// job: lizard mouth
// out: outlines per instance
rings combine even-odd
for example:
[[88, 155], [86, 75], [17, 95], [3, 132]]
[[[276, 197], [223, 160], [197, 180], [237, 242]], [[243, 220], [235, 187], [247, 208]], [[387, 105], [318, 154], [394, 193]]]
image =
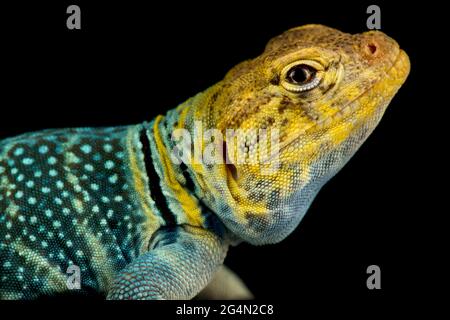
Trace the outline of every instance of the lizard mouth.
[[[358, 102], [374, 93], [378, 93], [380, 97], [380, 101], [376, 104], [375, 111], [387, 107], [387, 101], [394, 96], [396, 92], [406, 79], [409, 73], [410, 66], [409, 59], [405, 51], [399, 49], [398, 53], [392, 63], [380, 77], [367, 89], [351, 101], [346, 104], [334, 114], [308, 127], [303, 129], [293, 137], [281, 144], [278, 150], [278, 154], [273, 155], [265, 159], [264, 163], [268, 164], [276, 157], [298, 141], [303, 135], [320, 130], [324, 130], [328, 127], [332, 126], [335, 122], [351, 116], [363, 107]], [[223, 156], [229, 172], [236, 181], [239, 176], [237, 166], [233, 163], [227, 162], [228, 158], [227, 151], [227, 144], [224, 142], [224, 154]]]

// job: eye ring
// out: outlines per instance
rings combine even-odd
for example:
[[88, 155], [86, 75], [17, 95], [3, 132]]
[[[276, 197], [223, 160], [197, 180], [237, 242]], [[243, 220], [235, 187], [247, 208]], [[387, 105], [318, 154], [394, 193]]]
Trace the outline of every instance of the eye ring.
[[322, 73], [321, 69], [314, 65], [308, 64], [303, 62], [287, 65], [282, 71], [282, 80], [281, 84], [287, 91], [298, 93], [311, 90], [318, 86], [322, 78]]

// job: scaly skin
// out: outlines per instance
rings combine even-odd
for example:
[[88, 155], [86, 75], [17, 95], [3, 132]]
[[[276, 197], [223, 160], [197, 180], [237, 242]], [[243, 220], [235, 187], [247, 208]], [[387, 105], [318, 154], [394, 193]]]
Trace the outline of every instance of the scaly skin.
[[[217, 84], [149, 123], [119, 128], [65, 129], [27, 134], [0, 142], [0, 298], [5, 299], [33, 298], [66, 291], [67, 267], [74, 264], [81, 268], [81, 291], [100, 291], [112, 299], [175, 299], [192, 298], [205, 287], [222, 263], [229, 245], [244, 241], [257, 245], [279, 242], [292, 232], [301, 220], [318, 191], [350, 158], [378, 124], [387, 106], [410, 72], [408, 57], [393, 40], [382, 33], [374, 31], [352, 35], [320, 25], [308, 25], [290, 30], [270, 41], [261, 56], [237, 65]], [[180, 165], [174, 160], [187, 156], [191, 148], [171, 134], [186, 128], [191, 135], [196, 154], [211, 154], [219, 160], [229, 159], [228, 163], [208, 163], [204, 161], [187, 161]], [[260, 141], [253, 133], [255, 129], [264, 129], [270, 135], [278, 132], [278, 139], [271, 140], [269, 147], [279, 153], [265, 158]], [[199, 122], [205, 130], [215, 129], [224, 136], [223, 144], [216, 135], [212, 152], [210, 140], [200, 139], [196, 127]], [[235, 144], [226, 133], [229, 129], [241, 130], [247, 136], [243, 144]], [[237, 160], [240, 151], [245, 161]]]

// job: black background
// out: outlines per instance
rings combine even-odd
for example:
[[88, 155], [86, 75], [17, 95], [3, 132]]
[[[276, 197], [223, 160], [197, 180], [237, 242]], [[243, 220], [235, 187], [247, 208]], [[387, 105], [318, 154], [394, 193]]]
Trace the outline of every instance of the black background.
[[[348, 3], [325, 3], [321, 1], [221, 2], [179, 4], [174, 2], [138, 4], [125, 1], [75, 1], [48, 3], [23, 3], [1, 8], [2, 26], [1, 52], [2, 56], [0, 118], [0, 138], [38, 129], [61, 127], [108, 126], [139, 123], [171, 108], [221, 79], [228, 69], [241, 61], [259, 55], [270, 38], [290, 28], [308, 23], [320, 23], [351, 33], [366, 31], [366, 9], [372, 2]], [[431, 243], [437, 221], [432, 199], [426, 198], [436, 187], [426, 180], [440, 164], [430, 160], [429, 154], [434, 157], [432, 131], [436, 129], [432, 124], [437, 115], [431, 109], [443, 104], [432, 102], [437, 96], [430, 89], [439, 72], [436, 53], [441, 49], [437, 13], [443, 9], [435, 5], [378, 3], [381, 8], [382, 31], [394, 38], [409, 55], [412, 64], [410, 77], [392, 102], [379, 126], [345, 168], [323, 188], [297, 230], [283, 242], [275, 245], [258, 247], [243, 244], [230, 250], [226, 263], [241, 276], [259, 299], [281, 303], [280, 309], [301, 307], [305, 301], [340, 301], [352, 307], [364, 303], [375, 309], [385, 302], [395, 303], [402, 298], [412, 299], [435, 293], [432, 287], [441, 274], [434, 258], [435, 245]], [[77, 4], [81, 7], [82, 30], [66, 30], [66, 10], [68, 4]], [[381, 290], [368, 290], [366, 286], [366, 268], [373, 263], [381, 267]]]

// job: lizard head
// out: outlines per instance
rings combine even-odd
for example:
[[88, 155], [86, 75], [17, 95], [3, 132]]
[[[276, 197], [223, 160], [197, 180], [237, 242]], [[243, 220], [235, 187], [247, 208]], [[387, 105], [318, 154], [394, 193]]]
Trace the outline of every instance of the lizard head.
[[[353, 35], [320, 25], [307, 25], [289, 30], [271, 40], [262, 55], [237, 65], [225, 76], [224, 80], [211, 88], [203, 95], [203, 121], [220, 130], [225, 137], [227, 165], [215, 167], [214, 182], [209, 185], [216, 195], [209, 203], [228, 227], [245, 241], [255, 244], [275, 243], [281, 240], [295, 229], [322, 185], [346, 163], [377, 125], [390, 101], [406, 79], [409, 72], [409, 61], [405, 52], [401, 50], [395, 41], [377, 30]], [[225, 132], [230, 129], [243, 134], [244, 138], [234, 142]]]

